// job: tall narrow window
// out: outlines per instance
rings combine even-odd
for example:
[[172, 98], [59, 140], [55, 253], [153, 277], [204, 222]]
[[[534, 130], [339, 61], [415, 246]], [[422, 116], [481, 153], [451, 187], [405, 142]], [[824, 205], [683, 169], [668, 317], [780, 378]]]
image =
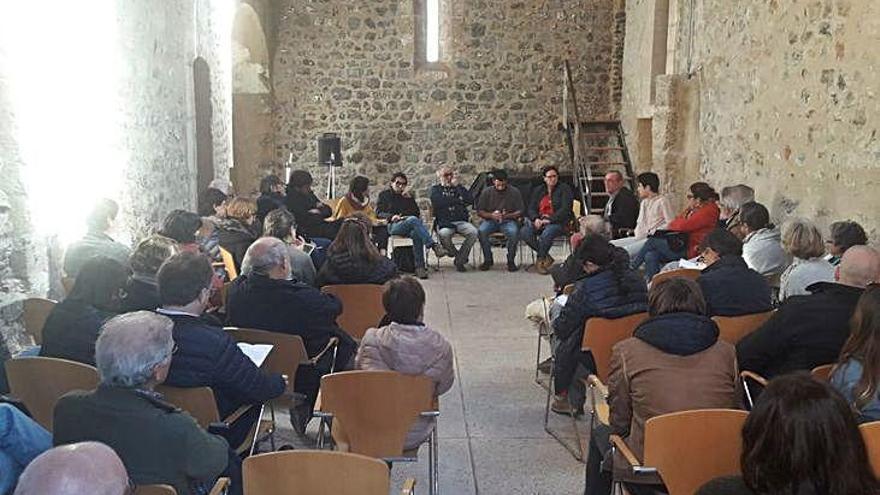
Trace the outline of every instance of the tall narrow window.
[[414, 62], [417, 70], [441, 71], [447, 68], [445, 64], [449, 59], [444, 40], [448, 38], [448, 25], [446, 9], [448, 0], [413, 0], [414, 12]]
[[425, 9], [426, 25], [425, 38], [425, 60], [429, 63], [435, 63], [439, 62], [440, 56], [440, 0], [426, 0]]

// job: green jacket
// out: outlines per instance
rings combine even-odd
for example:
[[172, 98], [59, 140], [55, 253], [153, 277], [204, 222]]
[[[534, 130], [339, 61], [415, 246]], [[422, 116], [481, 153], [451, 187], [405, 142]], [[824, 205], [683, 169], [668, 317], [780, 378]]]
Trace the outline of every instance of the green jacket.
[[225, 440], [202, 429], [191, 416], [158, 398], [158, 394], [140, 390], [106, 386], [102, 385], [93, 391], [73, 391], [61, 398], [54, 411], [54, 445], [61, 445], [84, 441], [99, 441], [113, 448], [122, 460], [135, 484], [172, 484], [179, 495], [190, 494], [190, 481], [209, 481], [218, 477], [227, 467], [229, 447]]

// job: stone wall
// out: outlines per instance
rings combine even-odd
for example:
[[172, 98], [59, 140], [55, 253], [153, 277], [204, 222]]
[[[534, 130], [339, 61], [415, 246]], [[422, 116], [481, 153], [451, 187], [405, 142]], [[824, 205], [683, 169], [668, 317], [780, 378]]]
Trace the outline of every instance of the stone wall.
[[327, 131], [342, 135], [345, 163], [339, 183], [342, 189], [353, 174], [362, 174], [386, 182], [391, 172], [401, 170], [410, 175], [414, 190], [421, 195], [436, 179], [433, 172], [442, 164], [455, 165], [467, 181], [477, 172], [501, 166], [513, 171], [532, 171], [548, 163], [567, 164], [564, 135], [556, 129], [561, 119], [562, 61], [571, 60], [583, 119], [616, 117], [620, 92], [623, 11], [611, 0], [478, 0], [441, 2], [446, 17], [443, 70], [429, 71], [414, 65], [414, 4], [413, 0], [333, 1], [281, 0], [274, 66], [276, 157], [282, 163], [292, 156], [293, 168], [309, 168], [322, 188], [326, 172], [316, 165], [316, 137]]
[[[654, 163], [666, 156], [698, 157], [699, 175], [718, 187], [744, 182], [756, 188], [758, 200], [766, 203], [777, 221], [793, 214], [816, 219], [822, 225], [848, 218], [861, 222], [876, 241], [880, 235], [880, 196], [876, 195], [880, 154], [877, 88], [880, 84], [880, 55], [875, 48], [880, 40], [880, 5], [875, 2], [829, 1], [796, 2], [752, 0], [733, 2], [722, 0], [672, 1], [670, 45], [674, 52], [665, 77], [679, 81], [686, 89], [670, 112], [636, 101], [638, 93], [625, 74], [623, 117], [629, 132], [635, 133], [634, 120], [645, 115], [654, 116]], [[648, 22], [644, 0], [627, 6], [629, 40], [637, 36], [634, 31]], [[625, 66], [638, 65], [639, 54], [627, 47]], [[675, 131], [664, 136], [657, 129], [671, 127]], [[686, 166], [667, 160], [666, 168]], [[668, 115], [686, 118], [669, 122]]]

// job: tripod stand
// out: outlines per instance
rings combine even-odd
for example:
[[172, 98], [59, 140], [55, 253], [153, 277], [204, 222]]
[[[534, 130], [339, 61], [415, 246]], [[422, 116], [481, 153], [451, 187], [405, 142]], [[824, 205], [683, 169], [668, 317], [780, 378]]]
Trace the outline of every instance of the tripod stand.
[[335, 164], [336, 160], [335, 153], [331, 152], [328, 160], [323, 164], [328, 167], [327, 186], [327, 193], [326, 198], [331, 199], [335, 198], [336, 182], [336, 169], [338, 165]]

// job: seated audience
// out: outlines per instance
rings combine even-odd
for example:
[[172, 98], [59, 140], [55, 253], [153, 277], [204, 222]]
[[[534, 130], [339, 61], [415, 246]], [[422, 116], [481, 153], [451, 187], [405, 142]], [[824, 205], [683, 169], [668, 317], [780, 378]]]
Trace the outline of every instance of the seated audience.
[[741, 207], [748, 202], [753, 202], [755, 197], [754, 189], [744, 184], [739, 184], [734, 186], [729, 186], [722, 188], [719, 201], [719, 227], [725, 228], [733, 233], [741, 240], [745, 237], [742, 227]]
[[636, 227], [639, 210], [639, 203], [633, 192], [625, 186], [625, 177], [620, 171], [610, 171], [604, 177], [605, 190], [609, 197], [605, 206], [603, 217], [611, 226], [612, 237], [616, 239], [625, 236], [628, 231]]
[[96, 361], [101, 384], [95, 391], [74, 391], [61, 398], [54, 411], [54, 443], [60, 445], [85, 441], [102, 442], [115, 450], [122, 460], [132, 480], [138, 484], [170, 484], [180, 494], [198, 493], [191, 485], [202, 483], [210, 486], [227, 467], [230, 457], [229, 446], [225, 440], [202, 429], [192, 417], [166, 402], [152, 389], [164, 381], [171, 365], [175, 342], [172, 336], [173, 322], [167, 317], [150, 312], [142, 311], [117, 316], [105, 323], [96, 347]]
[[791, 296], [808, 294], [808, 287], [817, 282], [830, 282], [834, 280], [834, 267], [823, 258], [824, 252], [822, 237], [818, 229], [813, 223], [803, 219], [793, 219], [788, 221], [783, 225], [781, 234], [782, 248], [793, 260], [789, 267], [783, 272], [780, 278], [780, 287], [779, 300], [783, 301]]
[[654, 236], [649, 237], [642, 249], [632, 261], [633, 268], [637, 269], [645, 262], [645, 278], [650, 281], [660, 270], [664, 263], [684, 258], [695, 258], [704, 237], [718, 225], [719, 209], [716, 203], [717, 193], [707, 184], [703, 182], [698, 182], [691, 185], [687, 197], [688, 201], [683, 211], [669, 223], [667, 231], [657, 231]]
[[236, 268], [240, 270], [243, 257], [246, 250], [257, 239], [259, 226], [255, 225], [256, 204], [253, 200], [237, 197], [228, 202], [226, 209], [227, 218], [218, 223], [216, 229], [220, 246], [232, 255]]
[[[391, 370], [410, 375], [425, 375], [435, 383], [435, 396], [442, 395], [450, 389], [455, 379], [452, 347], [446, 338], [423, 323], [425, 299], [425, 292], [417, 280], [411, 277], [404, 277], [387, 282], [383, 296], [383, 303], [390, 325], [369, 329], [361, 340], [356, 357], [356, 368], [366, 370]], [[405, 450], [416, 448], [429, 437], [435, 422], [435, 418], [420, 418], [408, 434], [404, 446]]]
[[369, 233], [370, 225], [368, 219], [356, 216], [343, 221], [336, 238], [327, 250], [327, 258], [324, 264], [318, 272], [318, 286], [348, 284], [383, 284], [398, 275], [396, 265], [389, 259], [383, 256], [370, 240]]
[[741, 475], [717, 478], [702, 487], [696, 495], [763, 495], [767, 494], [822, 495], [872, 495], [880, 492], [880, 485], [873, 475], [861, 434], [847, 404], [831, 387], [804, 374], [792, 374], [772, 380], [747, 418], [742, 431]]
[[[335, 296], [323, 293], [313, 287], [290, 279], [290, 266], [287, 254], [288, 248], [283, 242], [275, 238], [264, 237], [255, 242], [247, 251], [241, 275], [229, 287], [227, 299], [227, 321], [229, 325], [298, 335], [302, 338], [309, 356], [315, 356], [326, 348], [331, 338], [339, 339], [336, 354], [337, 369], [348, 369], [357, 347], [355, 341], [336, 325], [336, 318], [342, 313], [342, 304]], [[332, 352], [327, 352], [315, 368], [301, 367], [296, 375], [295, 390], [305, 394], [308, 400], [308, 406], [312, 406], [316, 398], [321, 376], [331, 371]], [[311, 416], [311, 407], [297, 412], [297, 417], [292, 417], [293, 425], [301, 434]]]
[[[471, 223], [468, 208], [473, 202], [473, 198], [467, 188], [458, 183], [458, 175], [451, 167], [443, 166], [436, 172], [441, 182], [431, 187], [430, 194], [434, 217], [434, 227], [437, 231], [440, 242], [448, 254], [454, 258], [454, 265], [457, 271], [462, 272], [466, 271], [466, 264], [470, 256], [470, 252], [478, 237], [477, 228]], [[457, 233], [465, 238], [460, 248], [456, 249], [452, 241], [452, 236]]]
[[789, 259], [782, 247], [780, 231], [770, 221], [769, 213], [764, 205], [754, 202], [749, 202], [742, 205], [740, 209], [740, 230], [744, 235], [742, 248], [743, 258], [748, 266], [765, 277], [780, 274], [789, 263]]
[[[205, 256], [191, 253], [180, 253], [166, 260], [158, 272], [159, 292], [162, 308], [156, 310], [174, 321], [173, 336], [177, 346], [165, 384], [177, 387], [196, 387], [207, 386], [213, 389], [220, 416], [224, 418], [244, 405], [261, 403], [279, 396], [285, 391], [285, 382], [282, 375], [264, 373], [241, 350], [219, 322], [202, 314], [209, 305], [213, 275], [210, 262]], [[233, 424], [227, 438], [232, 446], [239, 445], [258, 418], [259, 408], [252, 408], [243, 417]]]
[[[162, 263], [167, 259], [180, 252], [179, 245], [170, 238], [159, 235], [153, 235], [142, 240], [136, 247], [129, 261], [133, 272], [129, 278], [124, 290], [125, 294], [122, 300], [122, 307], [120, 312], [128, 312], [140, 310], [156, 310], [160, 304], [156, 275]], [[196, 215], [196, 219], [200, 221]]]
[[838, 265], [841, 257], [846, 250], [855, 245], [863, 245], [867, 244], [867, 237], [865, 231], [858, 223], [851, 221], [841, 221], [830, 224], [830, 238], [825, 241], [827, 247], [828, 253], [826, 260], [834, 266]]
[[868, 284], [880, 280], [880, 253], [868, 246], [854, 246], [845, 253], [835, 275], [836, 283], [818, 282], [809, 286], [810, 295], [794, 296], [785, 301], [766, 323], [737, 343], [737, 352], [739, 364], [742, 369], [752, 371], [768, 379], [778, 375], [798, 370], [810, 370], [817, 366], [835, 362], [850, 332], [849, 323], [860, 297]]
[[496, 232], [502, 232], [506, 238], [507, 258], [507, 265], [508, 271], [514, 272], [518, 270], [516, 259], [518, 240], [519, 223], [525, 209], [520, 191], [515, 187], [509, 187], [507, 171], [502, 170], [496, 170], [492, 172], [493, 180], [493, 187], [487, 187], [480, 193], [476, 207], [478, 216], [483, 220], [479, 225], [478, 234], [483, 254], [483, 262], [479, 268], [482, 272], [488, 270], [494, 265], [490, 235]]
[[294, 216], [288, 210], [279, 208], [268, 213], [263, 224], [263, 236], [277, 238], [285, 243], [287, 247], [287, 252], [292, 274], [296, 280], [312, 286], [316, 286], [316, 270], [311, 257], [303, 250], [306, 245], [306, 241], [297, 235], [297, 228]]
[[0, 403], [0, 494], [6, 495], [12, 493], [22, 472], [36, 457], [52, 447], [52, 438], [50, 433], [14, 406], [6, 403]]
[[201, 217], [195, 213], [179, 209], [174, 209], [164, 219], [162, 227], [157, 234], [173, 240], [178, 244], [180, 250], [196, 253], [201, 252], [201, 245], [198, 238], [204, 227]]
[[553, 165], [542, 167], [543, 179], [546, 187], [539, 187], [535, 189], [529, 202], [520, 234], [526, 244], [536, 252], [537, 258], [535, 264], [539, 273], [547, 274], [555, 261], [549, 254], [555, 238], [562, 236], [574, 218], [573, 209], [573, 192], [567, 184], [559, 182], [559, 172], [557, 167]]
[[262, 223], [269, 212], [279, 208], [286, 209], [285, 185], [283, 181], [275, 175], [267, 175], [260, 181], [260, 194], [256, 201], [257, 207], [256, 217], [258, 222]]
[[873, 285], [865, 289], [859, 300], [850, 323], [850, 335], [842, 349], [830, 381], [833, 386], [840, 392], [858, 415], [859, 422], [880, 421], [880, 395], [878, 395], [878, 379], [880, 379], [880, 287]]
[[217, 189], [209, 188], [199, 197], [198, 213], [201, 217], [209, 219], [214, 223], [226, 217], [226, 204], [228, 200], [228, 195]]
[[706, 301], [708, 316], [736, 316], [770, 311], [772, 309], [770, 288], [765, 277], [754, 270], [750, 269], [741, 256], [743, 247], [741, 241], [729, 230], [716, 228], [703, 241], [702, 259], [706, 265], [697, 280]]
[[415, 274], [422, 279], [428, 279], [428, 274], [426, 269], [425, 248], [433, 250], [438, 259], [447, 254], [444, 248], [433, 240], [431, 234], [420, 218], [420, 210], [412, 194], [407, 190], [408, 180], [407, 176], [401, 172], [393, 173], [390, 187], [379, 194], [377, 204], [377, 216], [387, 222], [387, 234], [408, 237], [413, 241], [413, 253], [415, 265]]
[[582, 215], [578, 220], [578, 232], [572, 235], [570, 240], [571, 252], [576, 251], [581, 242], [587, 235], [594, 234], [599, 235], [606, 239], [611, 239], [611, 233], [610, 226], [601, 215]]
[[84, 442], [52, 448], [40, 455], [24, 470], [14, 495], [129, 495], [133, 493], [128, 474], [120, 458], [109, 446], [96, 442]]
[[331, 220], [332, 210], [328, 205], [319, 200], [312, 190], [313, 180], [310, 174], [304, 170], [296, 170], [291, 172], [287, 189], [287, 197], [286, 202], [288, 210], [294, 215], [300, 232], [307, 237], [329, 239], [335, 238], [339, 228], [339, 222]]
[[118, 206], [116, 202], [107, 198], [99, 200], [86, 219], [87, 233], [81, 240], [75, 242], [68, 247], [65, 253], [63, 263], [63, 269], [66, 276], [72, 278], [77, 277], [80, 269], [86, 261], [96, 256], [104, 256], [114, 260], [123, 265], [127, 265], [130, 254], [129, 248], [113, 240], [108, 234], [112, 228], [118, 213]]
[[87, 364], [94, 365], [95, 344], [103, 323], [121, 310], [124, 291], [130, 273], [128, 269], [112, 259], [105, 257], [95, 257], [85, 262], [81, 269], [70, 294], [62, 301], [54, 306], [46, 320], [43, 328], [40, 356], [66, 359]]
[[668, 197], [659, 194], [659, 177], [654, 172], [645, 172], [637, 176], [638, 185], [637, 190], [638, 195], [641, 199], [638, 216], [633, 236], [616, 239], [611, 244], [625, 249], [631, 258], [635, 257], [647, 241], [648, 237], [658, 230], [666, 229], [668, 225], [674, 218], [674, 212]]
[[592, 357], [581, 352], [585, 324], [590, 317], [617, 318], [645, 311], [647, 306], [647, 290], [644, 282], [637, 273], [629, 268], [625, 251], [615, 247], [599, 236], [592, 235], [585, 238], [574, 255], [582, 267], [584, 275], [574, 283], [575, 287], [559, 315], [552, 323], [554, 335], [552, 345], [554, 361], [554, 382], [556, 398], [551, 407], [554, 412], [565, 414], [576, 414], [582, 411], [584, 399], [584, 387], [576, 377], [579, 372], [579, 364], [589, 372], [595, 371]]
[[[697, 283], [683, 278], [670, 278], [652, 286], [649, 297], [649, 318], [636, 328], [632, 337], [619, 343], [613, 348], [608, 385], [609, 425], [598, 423], [591, 436], [587, 465], [587, 495], [610, 494], [612, 475], [600, 468], [603, 456], [610, 450], [609, 434], [619, 434], [638, 459], [643, 459], [645, 423], [654, 416], [687, 410], [713, 408], [737, 408], [739, 404], [737, 389], [738, 374], [735, 351], [732, 345], [719, 339], [719, 328], [707, 315], [707, 308]], [[663, 487], [657, 474], [634, 474], [620, 452], [615, 452], [613, 462], [614, 478], [623, 480], [631, 494], [654, 493], [650, 489]]]

